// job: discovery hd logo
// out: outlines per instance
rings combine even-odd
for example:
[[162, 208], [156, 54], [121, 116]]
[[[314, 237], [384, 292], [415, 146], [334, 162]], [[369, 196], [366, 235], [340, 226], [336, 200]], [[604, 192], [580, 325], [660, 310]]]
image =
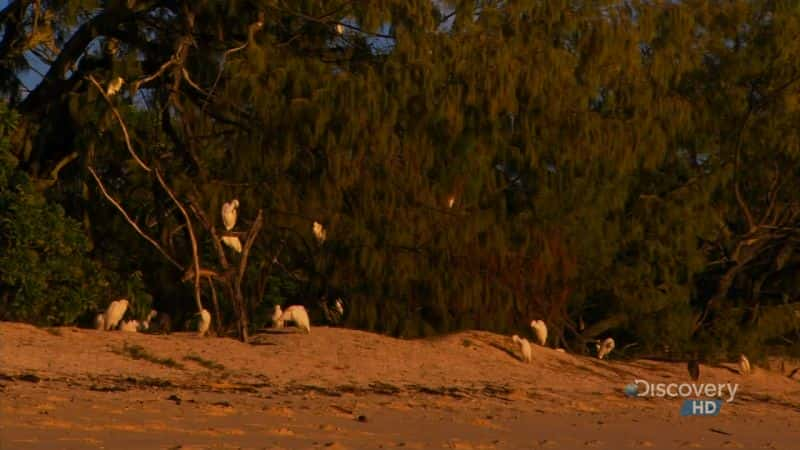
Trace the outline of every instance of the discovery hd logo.
[[[681, 416], [715, 416], [720, 413], [724, 398], [726, 402], [732, 402], [740, 385], [731, 383], [723, 384], [657, 383], [650, 383], [645, 380], [637, 379], [623, 388], [625, 393], [629, 397], [652, 397], [685, 398], [680, 411]], [[706, 397], [706, 399], [699, 398]]]

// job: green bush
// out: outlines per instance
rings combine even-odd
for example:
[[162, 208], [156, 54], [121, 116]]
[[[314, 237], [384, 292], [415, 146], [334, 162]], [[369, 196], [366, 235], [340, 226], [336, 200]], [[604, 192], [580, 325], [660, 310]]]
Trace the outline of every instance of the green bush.
[[33, 180], [23, 171], [19, 169], [17, 160], [10, 151], [9, 136], [16, 123], [16, 115], [4, 104], [0, 104], [0, 319], [23, 321], [41, 325], [73, 324], [84, 312], [99, 308], [109, 285], [100, 266], [88, 257], [89, 245], [80, 223], [66, 216], [61, 206], [47, 201], [43, 193], [36, 190]]

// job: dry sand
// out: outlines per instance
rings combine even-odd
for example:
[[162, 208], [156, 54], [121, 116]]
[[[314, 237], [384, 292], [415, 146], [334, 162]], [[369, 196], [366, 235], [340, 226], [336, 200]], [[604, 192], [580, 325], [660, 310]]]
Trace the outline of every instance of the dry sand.
[[[782, 373], [757, 368], [751, 376], [741, 377], [731, 366], [702, 367], [701, 382], [741, 384], [734, 401], [724, 404], [718, 417], [680, 417], [681, 399], [627, 398], [621, 388], [638, 377], [653, 382], [689, 382], [685, 365], [644, 360], [623, 361], [574, 356], [534, 345], [533, 364], [523, 364], [516, 356], [510, 338], [484, 332], [465, 332], [443, 338], [407, 341], [346, 329], [316, 327], [309, 336], [289, 330], [256, 335], [250, 346], [228, 338], [200, 338], [187, 332], [164, 336], [68, 328], [41, 329], [18, 323], [0, 323], [0, 449], [168, 449], [291, 448], [366, 449], [389, 448], [434, 449], [566, 449], [687, 448], [800, 449], [800, 384]], [[171, 358], [178, 366], [131, 357], [132, 348], [156, 358]]]

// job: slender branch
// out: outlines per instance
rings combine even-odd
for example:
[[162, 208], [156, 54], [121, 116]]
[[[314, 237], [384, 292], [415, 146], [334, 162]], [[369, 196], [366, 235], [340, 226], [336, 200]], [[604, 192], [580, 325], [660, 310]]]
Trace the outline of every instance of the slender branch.
[[[216, 278], [221, 279], [222, 277], [219, 273], [213, 270], [209, 269], [201, 268], [200, 273], [201, 277], [212, 278]], [[181, 281], [185, 282], [195, 277], [195, 272], [194, 268], [189, 268], [184, 274]]]
[[[163, 74], [169, 67], [177, 63], [176, 55], [173, 55], [170, 59], [165, 62], [156, 72], [151, 75], [141, 78], [132, 83], [131, 93], [134, 93], [138, 91], [140, 86], [153, 80], [157, 78]], [[181, 51], [180, 47], [177, 52]]]
[[78, 158], [79, 155], [78, 152], [72, 152], [57, 163], [55, 167], [51, 170], [50, 174], [50, 178], [54, 180], [57, 179], [58, 175], [63, 168], [65, 166], [72, 161]]
[[250, 250], [263, 224], [263, 210], [259, 209], [257, 216], [248, 234], [248, 236], [244, 245], [241, 259], [239, 263], [239, 268], [237, 276], [237, 285], [240, 286], [244, 275]]
[[101, 180], [92, 167], [88, 167], [88, 169], [96, 181], [103, 195], [115, 206], [134, 229], [144, 238], [149, 242], [172, 264], [181, 271], [185, 269], [174, 259], [151, 237], [144, 232], [131, 218], [119, 202], [116, 201], [106, 190]]
[[[263, 12], [259, 14], [259, 20], [253, 23], [248, 26], [248, 39], [244, 44], [227, 50], [223, 53], [215, 80], [208, 92], [208, 95], [201, 109], [201, 114], [205, 111], [206, 107], [218, 84], [224, 71], [224, 67], [228, 57], [229, 56], [234, 53], [242, 50], [248, 46], [250, 42], [252, 42], [255, 32], [261, 29], [264, 24], [264, 17]], [[184, 74], [188, 79], [188, 74], [184, 70]]]
[[[327, 25], [329, 24], [327, 18], [339, 12], [338, 10], [327, 13], [319, 17], [310, 16], [301, 12], [293, 11], [276, 6], [267, 4], [268, 7], [285, 14], [294, 16], [305, 20], [311, 22]], [[366, 31], [358, 27], [349, 24], [338, 22], [338, 23], [349, 29], [371, 36], [395, 40], [395, 36], [384, 34]]]
[[195, 288], [195, 298], [198, 308], [198, 312], [202, 311], [203, 308], [200, 296], [200, 264], [198, 247], [191, 220], [186, 210], [166, 183], [161, 175], [159, 169], [154, 171], [157, 179], [161, 185], [182, 213], [185, 219], [192, 247], [195, 276], [194, 286]]
[[769, 218], [771, 217], [776, 210], [776, 206], [779, 192], [783, 185], [783, 181], [780, 170], [776, 161], [775, 168], [775, 175], [773, 179], [767, 195], [768, 206], [760, 222], [762, 224], [768, 223]]
[[152, 169], [144, 163], [135, 151], [132, 146], [129, 134], [126, 126], [119, 112], [97, 80], [90, 74], [87, 78], [97, 89], [106, 101], [111, 109], [122, 129], [127, 149], [136, 161], [145, 171], [150, 172]]
[[748, 227], [748, 231], [752, 231], [755, 227], [755, 220], [749, 207], [743, 197], [740, 186], [740, 180], [741, 148], [741, 137], [746, 127], [752, 112], [752, 107], [747, 112], [737, 133], [735, 145], [734, 187], [734, 192], [736, 200], [745, 216]]
[[211, 234], [213, 243], [218, 254], [223, 270], [227, 270], [229, 266], [225, 252], [215, 228], [213, 224], [209, 221], [207, 217], [195, 200], [190, 199], [190, 208], [203, 226]]
[[220, 335], [222, 330], [221, 314], [218, 299], [217, 292], [211, 277], [207, 278], [211, 290], [212, 298], [212, 304], [214, 309], [215, 319], [216, 324], [215, 329], [217, 335]]
[[68, 164], [79, 157], [78, 152], [73, 152], [68, 155], [60, 160], [56, 165], [49, 173], [50, 178], [46, 179], [40, 179], [36, 180], [36, 185], [37, 189], [41, 191], [47, 189], [53, 185], [58, 179], [58, 175], [63, 168]]

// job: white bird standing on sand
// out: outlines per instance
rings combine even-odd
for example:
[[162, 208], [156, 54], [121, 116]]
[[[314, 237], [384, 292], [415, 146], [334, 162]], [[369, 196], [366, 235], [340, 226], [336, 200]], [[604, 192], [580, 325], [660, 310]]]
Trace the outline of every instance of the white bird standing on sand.
[[751, 367], [748, 359], [744, 354], [740, 354], [739, 362], [740, 372], [741, 375], [749, 375], [751, 372]]
[[140, 323], [136, 320], [129, 320], [127, 321], [123, 321], [120, 325], [120, 331], [127, 332], [138, 332], [140, 325]]
[[229, 231], [233, 229], [236, 225], [239, 203], [238, 199], [233, 199], [232, 201], [224, 203], [221, 211], [224, 225], [226, 230]]
[[147, 317], [140, 325], [141, 330], [145, 331], [149, 330], [151, 320], [159, 313], [154, 309], [150, 309], [152, 310], [149, 312]]
[[105, 330], [105, 315], [104, 313], [100, 313], [96, 316], [95, 323], [95, 329], [100, 330]]
[[204, 308], [198, 313], [200, 316], [200, 320], [198, 323], [198, 335], [202, 337], [206, 335], [210, 327], [211, 321], [211, 316], [209, 312]]
[[540, 346], [545, 346], [546, 340], [547, 340], [548, 332], [547, 327], [544, 321], [540, 320], [534, 320], [529, 324], [534, 331]]
[[118, 76], [111, 81], [110, 81], [107, 87], [106, 91], [106, 95], [109, 97], [114, 96], [122, 87], [124, 83], [124, 79]]
[[297, 327], [306, 331], [306, 333], [310, 333], [310, 320], [306, 310], [302, 305], [295, 305], [289, 306], [284, 312], [279, 305], [275, 305], [275, 307], [272, 319], [276, 328], [283, 328], [287, 321], [293, 322]]
[[532, 353], [530, 344], [528, 340], [524, 338], [521, 338], [517, 335], [513, 335], [512, 338], [513, 342], [519, 345], [522, 356], [523, 361], [527, 363], [532, 363]]
[[227, 246], [233, 250], [238, 253], [242, 253], [242, 246], [240, 241], [238, 237], [234, 236], [222, 236], [221, 241]]
[[601, 344], [598, 339], [596, 345], [598, 352], [598, 358], [602, 360], [614, 349], [615, 345], [614, 339], [608, 336]]
[[315, 221], [314, 220], [312, 229], [315, 236], [319, 243], [322, 244], [326, 240], [327, 232], [322, 224]]
[[129, 303], [127, 299], [121, 299], [116, 301], [111, 302], [105, 312], [103, 319], [104, 330], [111, 330], [115, 329], [124, 315], [128, 307]]

